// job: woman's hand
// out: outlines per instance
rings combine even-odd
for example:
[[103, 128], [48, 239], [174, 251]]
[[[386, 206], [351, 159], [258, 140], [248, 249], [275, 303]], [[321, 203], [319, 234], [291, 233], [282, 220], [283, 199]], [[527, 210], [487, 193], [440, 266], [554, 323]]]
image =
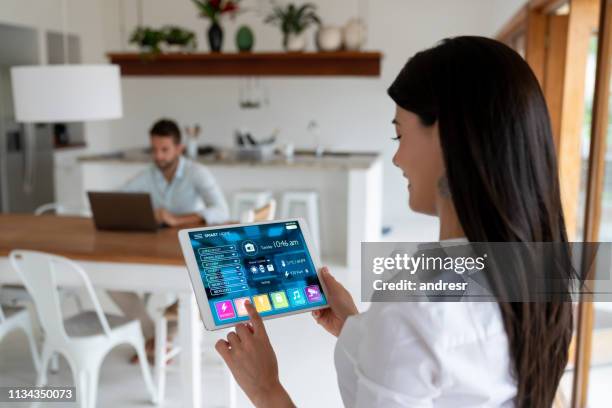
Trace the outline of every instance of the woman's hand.
[[237, 382], [256, 407], [295, 407], [290, 398], [280, 383], [279, 379], [277, 359], [268, 337], [261, 317], [249, 300], [244, 304], [250, 318], [250, 323], [236, 326], [236, 331], [229, 333], [226, 340], [219, 340], [214, 346], [229, 368]]
[[335, 279], [330, 273], [327, 267], [323, 267], [320, 275], [324, 282], [327, 292], [329, 308], [313, 311], [312, 314], [316, 321], [334, 336], [338, 337], [346, 320], [349, 316], [359, 314], [352, 297], [346, 288]]

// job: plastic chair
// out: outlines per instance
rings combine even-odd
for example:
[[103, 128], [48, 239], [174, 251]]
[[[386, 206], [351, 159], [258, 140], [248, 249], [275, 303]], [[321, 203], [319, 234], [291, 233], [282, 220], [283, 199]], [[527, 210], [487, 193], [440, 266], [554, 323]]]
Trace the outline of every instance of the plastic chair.
[[282, 219], [293, 217], [301, 213], [295, 209], [303, 206], [305, 211], [302, 213], [305, 217], [307, 222], [317, 251], [321, 251], [320, 240], [320, 236], [319, 227], [320, 223], [319, 218], [319, 194], [315, 191], [289, 191], [282, 194], [281, 203], [281, 217]]
[[268, 203], [261, 207], [256, 209], [249, 209], [243, 213], [240, 219], [241, 223], [245, 223], [265, 221], [271, 221], [275, 219], [276, 211], [276, 200], [271, 199]]
[[155, 324], [155, 345], [154, 356], [155, 378], [157, 390], [157, 402], [162, 404], [165, 398], [166, 370], [169, 361], [180, 353], [180, 347], [174, 346], [168, 350], [168, 321], [178, 321], [177, 309], [178, 307], [176, 294], [152, 294], [147, 302], [147, 306]]
[[38, 216], [43, 215], [50, 212], [54, 212], [55, 214], [68, 215], [74, 215], [84, 217], [91, 217], [92, 215], [91, 211], [86, 208], [65, 206], [65, 205], [56, 202], [52, 202], [41, 205], [34, 210], [34, 215]]
[[[46, 335], [42, 350], [41, 365], [37, 381], [37, 387], [47, 384], [47, 367], [51, 356], [55, 353], [63, 355], [68, 362], [75, 378], [78, 398], [82, 408], [94, 408], [96, 403], [99, 371], [104, 358], [118, 344], [130, 344], [137, 352], [146, 387], [154, 404], [158, 400], [147, 362], [144, 347], [144, 337], [138, 320], [131, 321], [123, 317], [104, 314], [89, 278], [83, 269], [76, 263], [66, 258], [35, 251], [15, 250], [9, 254], [10, 262], [21, 278], [34, 301], [41, 324]], [[61, 313], [57, 281], [68, 273], [76, 275], [82, 283], [94, 307], [94, 311], [83, 312], [64, 320]]]
[[235, 193], [234, 192], [232, 204], [232, 215], [233, 219], [240, 219], [245, 212], [251, 209], [259, 208], [267, 204], [273, 197], [271, 192], [269, 191], [242, 190]]
[[38, 374], [40, 370], [40, 361], [34, 338], [32, 326], [32, 320], [29, 310], [25, 308], [8, 308], [4, 309], [0, 304], [0, 340], [9, 333], [17, 330], [21, 330], [25, 332], [35, 368]]

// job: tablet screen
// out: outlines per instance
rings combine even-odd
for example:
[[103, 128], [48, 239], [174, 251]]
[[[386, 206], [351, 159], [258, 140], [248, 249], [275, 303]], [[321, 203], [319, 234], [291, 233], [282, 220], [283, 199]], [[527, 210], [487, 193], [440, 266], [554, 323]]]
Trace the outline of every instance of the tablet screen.
[[243, 302], [249, 299], [262, 316], [291, 312], [323, 305], [327, 303], [298, 221], [224, 228], [206, 231], [190, 231], [189, 236], [195, 255], [214, 321], [218, 326], [249, 319]]

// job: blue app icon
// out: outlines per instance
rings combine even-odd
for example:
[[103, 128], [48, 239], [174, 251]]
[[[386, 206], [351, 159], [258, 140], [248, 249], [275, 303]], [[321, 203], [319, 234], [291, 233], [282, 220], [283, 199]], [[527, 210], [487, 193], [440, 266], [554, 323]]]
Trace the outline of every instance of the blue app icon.
[[306, 300], [303, 289], [301, 288], [292, 288], [287, 290], [287, 296], [292, 306], [301, 306], [306, 304]]

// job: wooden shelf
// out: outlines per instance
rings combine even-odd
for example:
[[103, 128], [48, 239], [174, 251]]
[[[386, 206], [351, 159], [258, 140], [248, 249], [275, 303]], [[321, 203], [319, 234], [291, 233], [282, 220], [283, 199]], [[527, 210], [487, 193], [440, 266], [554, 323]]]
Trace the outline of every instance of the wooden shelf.
[[376, 77], [380, 76], [382, 54], [378, 52], [306, 52], [302, 53], [198, 53], [188, 54], [176, 53], [162, 54], [155, 56], [146, 56], [136, 53], [109, 53], [108, 57], [112, 63], [119, 65], [123, 76], [343, 76]]

